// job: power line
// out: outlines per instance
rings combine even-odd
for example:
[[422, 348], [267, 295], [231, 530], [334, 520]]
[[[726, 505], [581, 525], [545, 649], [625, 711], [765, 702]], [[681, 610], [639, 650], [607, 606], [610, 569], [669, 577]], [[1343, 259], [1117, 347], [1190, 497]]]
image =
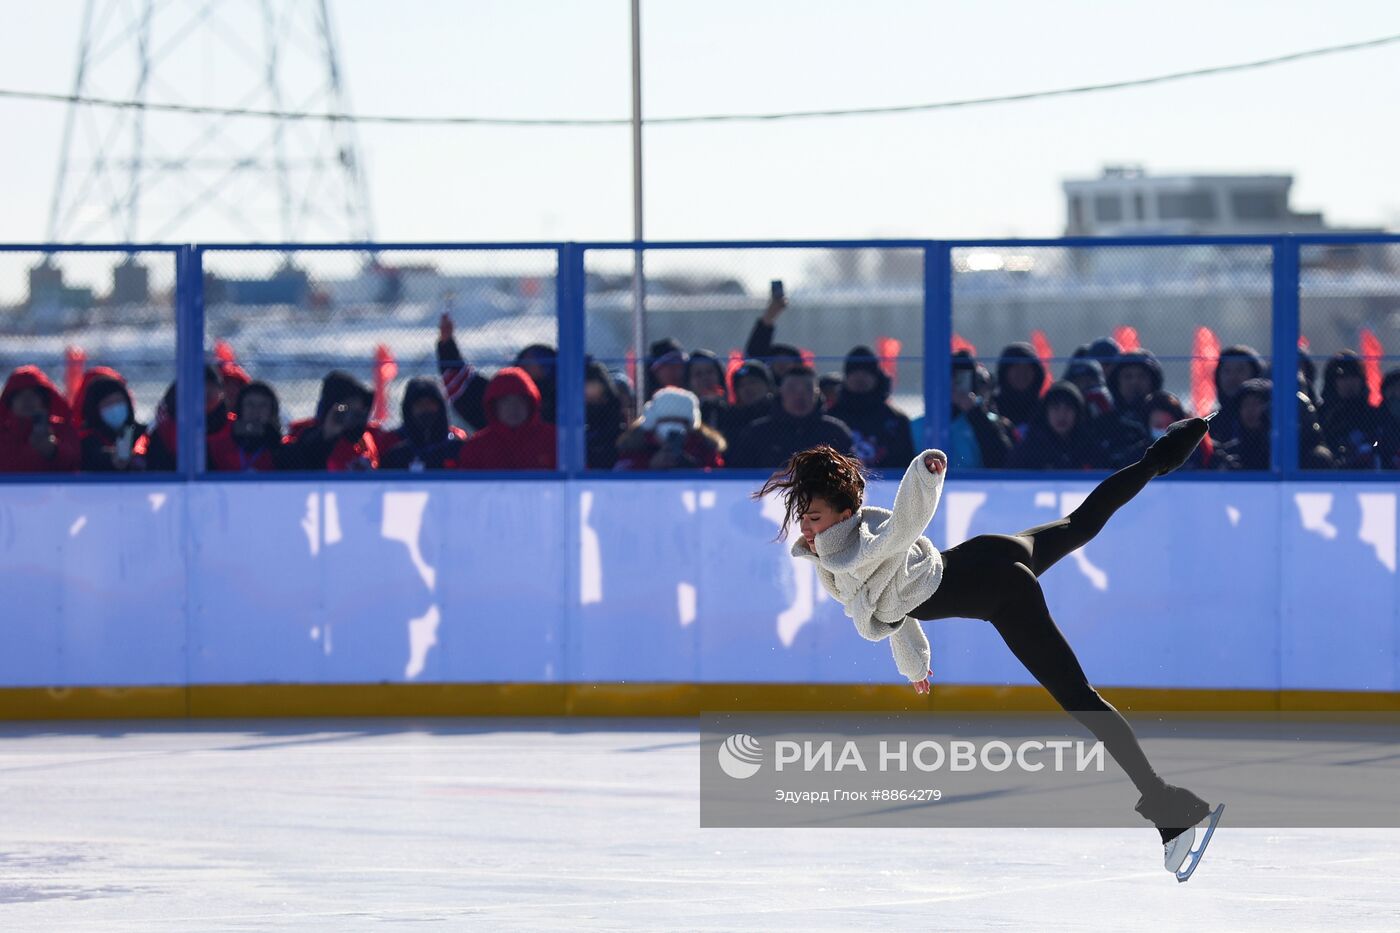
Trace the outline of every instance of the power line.
[[[712, 114], [649, 118], [643, 121], [650, 126], [710, 123], [768, 122], [784, 120], [926, 112], [1044, 99], [1147, 86], [1183, 80], [1252, 70], [1324, 56], [1376, 48], [1400, 42], [1400, 33], [1357, 42], [1311, 49], [1263, 59], [1112, 82], [983, 97], [917, 104], [841, 109], [808, 110], [750, 114]], [[423, 116], [266, 110], [111, 99], [68, 94], [0, 89], [0, 98], [189, 114], [370, 124], [436, 126], [563, 127], [598, 127], [630, 125], [629, 118], [511, 118], [468, 116]]]

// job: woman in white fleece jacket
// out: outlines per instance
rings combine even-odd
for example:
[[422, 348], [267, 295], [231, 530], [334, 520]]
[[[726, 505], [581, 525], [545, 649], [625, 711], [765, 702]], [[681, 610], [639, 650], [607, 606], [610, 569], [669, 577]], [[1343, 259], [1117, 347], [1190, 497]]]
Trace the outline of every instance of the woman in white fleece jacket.
[[920, 694], [929, 692], [930, 646], [918, 620], [969, 618], [990, 621], [1013, 653], [1061, 705], [1094, 733], [1143, 794], [1135, 809], [1158, 827], [1170, 862], [1179, 836], [1188, 849], [1194, 836], [1182, 833], [1209, 814], [1211, 806], [1188, 790], [1166, 783], [1150, 765], [1128, 723], [1092, 686], [1048, 610], [1037, 578], [1052, 565], [1093, 538], [1116, 510], [1134, 497], [1153, 477], [1170, 472], [1184, 463], [1208, 430], [1206, 420], [1195, 418], [1177, 422], [1147, 450], [1142, 459], [1105, 479], [1070, 516], [1011, 535], [980, 535], [940, 553], [923, 534], [937, 507], [947, 470], [947, 457], [939, 450], [925, 450], [908, 465], [890, 510], [863, 504], [866, 474], [861, 462], [824, 445], [797, 453], [754, 494], [756, 499], [778, 491], [787, 507], [780, 540], [795, 519], [803, 536], [791, 546], [792, 555], [814, 561], [822, 585], [842, 604], [862, 637], [874, 641], [888, 638], [897, 667]]

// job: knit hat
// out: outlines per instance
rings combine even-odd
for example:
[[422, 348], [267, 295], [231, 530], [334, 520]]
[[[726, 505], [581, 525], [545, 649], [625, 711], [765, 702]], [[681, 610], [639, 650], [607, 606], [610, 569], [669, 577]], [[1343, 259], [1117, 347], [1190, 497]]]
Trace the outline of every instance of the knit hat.
[[725, 366], [714, 352], [704, 349], [697, 349], [691, 354], [686, 362], [686, 372], [685, 377], [688, 384], [696, 366], [708, 365], [713, 366], [722, 384], [725, 378]]
[[651, 344], [649, 352], [650, 359], [649, 368], [654, 371], [658, 367], [674, 363], [684, 364], [688, 362], [688, 357], [680, 343], [674, 338], [664, 338]]
[[765, 363], [756, 359], [751, 359], [744, 362], [734, 373], [733, 380], [736, 386], [739, 380], [745, 378], [757, 378], [763, 380], [770, 392], [774, 387], [774, 379], [771, 371]]
[[648, 430], [654, 430], [661, 421], [667, 419], [676, 419], [688, 422], [693, 429], [700, 427], [700, 407], [698, 398], [690, 391], [676, 387], [667, 387], [658, 390], [651, 400], [646, 403], [643, 416], [643, 425]]
[[1087, 355], [1079, 358], [1072, 359], [1067, 367], [1063, 378], [1069, 382], [1082, 377], [1087, 377], [1093, 380], [1093, 385], [1103, 387], [1106, 383], [1103, 368], [1099, 361]]
[[1061, 380], [1052, 384], [1041, 399], [1043, 408], [1048, 409], [1052, 403], [1058, 402], [1071, 405], [1082, 416], [1085, 410], [1085, 405], [1083, 395], [1073, 383]]
[[846, 356], [844, 366], [844, 372], [847, 376], [854, 371], [864, 370], [870, 372], [878, 377], [882, 372], [879, 367], [879, 362], [874, 352], [868, 346], [860, 345], [851, 349]]

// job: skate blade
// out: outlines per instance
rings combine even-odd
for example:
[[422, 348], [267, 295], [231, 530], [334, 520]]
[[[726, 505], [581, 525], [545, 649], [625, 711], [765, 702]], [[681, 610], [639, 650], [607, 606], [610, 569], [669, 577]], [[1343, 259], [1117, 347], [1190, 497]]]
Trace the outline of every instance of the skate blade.
[[1198, 866], [1203, 856], [1207, 846], [1223, 812], [1224, 804], [1222, 803], [1216, 806], [1211, 813], [1198, 847], [1193, 846], [1188, 854], [1183, 867], [1177, 868], [1174, 872], [1176, 878], [1179, 883], [1187, 881]]

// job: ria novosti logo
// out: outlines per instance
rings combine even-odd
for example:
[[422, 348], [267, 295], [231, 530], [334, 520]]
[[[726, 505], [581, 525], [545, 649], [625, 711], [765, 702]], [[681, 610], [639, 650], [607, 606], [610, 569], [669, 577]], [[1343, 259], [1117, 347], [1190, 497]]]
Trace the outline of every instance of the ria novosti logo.
[[721, 768], [730, 778], [743, 779], [751, 777], [761, 768], [763, 755], [761, 744], [749, 734], [733, 734], [718, 749], [718, 760]]

